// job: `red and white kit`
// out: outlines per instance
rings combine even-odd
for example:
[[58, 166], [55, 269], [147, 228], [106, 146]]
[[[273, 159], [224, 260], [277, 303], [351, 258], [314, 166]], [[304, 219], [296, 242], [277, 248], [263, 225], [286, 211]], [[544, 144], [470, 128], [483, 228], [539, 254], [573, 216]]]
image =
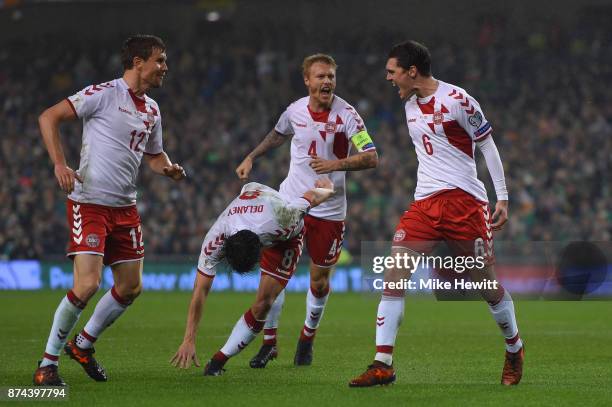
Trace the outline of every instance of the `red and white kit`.
[[[426, 98], [411, 97], [405, 105], [407, 124], [419, 161], [415, 201], [400, 220], [394, 235], [394, 245], [412, 246], [410, 242], [447, 240], [466, 243], [454, 245], [455, 253], [463, 255], [485, 255], [491, 263], [493, 259], [491, 220], [485, 187], [478, 178], [474, 156], [475, 144], [488, 138], [493, 130], [486, 119], [477, 101], [460, 88], [438, 80], [439, 86], [435, 93]], [[414, 250], [427, 253], [434, 245], [412, 244]], [[508, 199], [504, 184], [504, 191], [498, 191], [498, 199]]]
[[222, 257], [222, 249], [225, 238], [245, 229], [249, 230], [257, 234], [264, 247], [260, 264], [262, 273], [271, 276], [285, 286], [293, 274], [302, 251], [304, 222], [303, 218], [310, 208], [310, 204], [305, 198], [291, 198], [262, 184], [253, 182], [247, 184], [242, 188], [240, 196], [233, 200], [221, 214], [207, 234], [203, 242], [198, 264], [198, 271], [205, 276], [214, 277]]
[[[366, 130], [363, 120], [352, 106], [338, 96], [334, 96], [330, 110], [322, 112], [312, 112], [308, 105], [309, 97], [301, 98], [290, 105], [281, 116], [275, 127], [276, 132], [283, 135], [293, 135], [291, 143], [291, 157], [289, 173], [280, 186], [280, 192], [288, 196], [298, 197], [308, 191], [320, 176], [309, 165], [314, 156], [329, 160], [348, 158], [351, 148], [350, 140], [356, 135]], [[315, 264], [326, 267], [335, 264], [340, 254], [344, 233], [344, 222], [346, 210], [345, 171], [335, 171], [327, 175], [333, 183], [336, 194], [328, 200], [311, 210], [305, 219], [306, 227], [306, 245], [310, 256]], [[376, 148], [372, 142], [363, 146], [360, 151], [372, 151]]]
[[77, 116], [83, 120], [83, 139], [78, 173], [84, 183], [76, 182], [73, 192], [68, 196], [67, 213], [71, 233], [68, 252], [69, 257], [82, 252], [103, 255], [105, 265], [140, 259], [145, 255], [139, 217], [136, 208], [136, 181], [143, 154], [157, 155], [163, 153], [161, 117], [157, 103], [146, 95], [142, 98], [135, 95], [123, 79], [119, 78], [109, 82], [88, 87], [67, 99]]

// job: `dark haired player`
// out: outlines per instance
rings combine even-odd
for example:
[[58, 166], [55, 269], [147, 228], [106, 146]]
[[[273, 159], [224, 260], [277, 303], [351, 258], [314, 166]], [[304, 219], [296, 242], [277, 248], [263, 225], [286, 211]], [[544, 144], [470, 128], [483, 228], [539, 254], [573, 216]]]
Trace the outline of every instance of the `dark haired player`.
[[302, 251], [304, 222], [303, 218], [310, 210], [333, 196], [333, 183], [328, 179], [320, 179], [315, 182], [315, 187], [308, 190], [300, 197], [289, 197], [261, 184], [249, 183], [244, 186], [239, 196], [233, 200], [221, 214], [204, 239], [198, 265], [198, 271], [189, 308], [186, 328], [183, 342], [170, 362], [175, 366], [187, 369], [191, 364], [200, 365], [196, 355], [195, 340], [203, 306], [210, 290], [218, 267], [224, 263], [239, 273], [246, 273], [260, 264], [261, 277], [255, 301], [235, 325], [226, 343], [212, 358], [205, 368], [204, 375], [220, 375], [227, 360], [237, 354], [249, 344], [263, 328], [269, 310], [292, 276]]
[[[34, 385], [61, 386], [65, 385], [58, 373], [58, 359], [62, 349], [83, 367], [88, 375], [96, 381], [107, 381], [106, 373], [93, 356], [93, 345], [106, 328], [118, 319], [140, 293], [144, 249], [140, 218], [136, 206], [136, 179], [143, 154], [153, 172], [178, 181], [186, 176], [183, 167], [171, 162], [163, 149], [160, 109], [155, 101], [145, 94], [150, 89], [160, 87], [168, 70], [164, 43], [157, 37], [149, 35], [138, 35], [126, 39], [121, 54], [124, 71], [123, 77], [101, 84], [90, 86], [45, 110], [39, 118], [40, 130], [54, 167], [55, 175], [62, 190], [69, 194], [67, 201], [67, 220], [71, 231], [67, 256], [74, 260], [74, 285], [57, 307], [43, 358], [34, 375]], [[77, 119], [83, 120], [82, 145], [79, 170], [75, 171], [68, 167], [61, 144], [59, 130], [60, 123]], [[66, 340], [87, 303], [99, 288], [103, 265], [109, 265], [113, 271], [114, 285], [99, 301], [91, 317], [82, 331], [66, 344]]]
[[[507, 220], [508, 198], [501, 159], [491, 135], [492, 129], [477, 101], [463, 89], [436, 79], [431, 74], [431, 58], [427, 47], [413, 41], [408, 41], [391, 48], [386, 66], [388, 81], [398, 88], [400, 98], [404, 100], [408, 129], [415, 147], [419, 164], [415, 200], [401, 218], [393, 238], [392, 255], [406, 253], [416, 256], [429, 253], [439, 241], [446, 241], [456, 255], [484, 257], [486, 266], [483, 270], [470, 270], [469, 275], [473, 281], [495, 280], [492, 230], [500, 230]], [[348, 383], [352, 388], [391, 383], [395, 380], [395, 372], [392, 366], [392, 355], [396, 337], [404, 312], [404, 290], [384, 290], [378, 309], [376, 333], [376, 352], [373, 364], [361, 375]], [[505, 385], [517, 385], [522, 377], [524, 350], [518, 331], [512, 298], [499, 284], [497, 289], [483, 290], [479, 294], [488, 302], [490, 311], [505, 339], [506, 351], [501, 383]], [[497, 199], [494, 213], [490, 214], [484, 185], [477, 177], [474, 155], [475, 145], [480, 149], [484, 157], [496, 191]], [[411, 272], [405, 269], [390, 269], [385, 274], [385, 282], [392, 282], [411, 277]]]

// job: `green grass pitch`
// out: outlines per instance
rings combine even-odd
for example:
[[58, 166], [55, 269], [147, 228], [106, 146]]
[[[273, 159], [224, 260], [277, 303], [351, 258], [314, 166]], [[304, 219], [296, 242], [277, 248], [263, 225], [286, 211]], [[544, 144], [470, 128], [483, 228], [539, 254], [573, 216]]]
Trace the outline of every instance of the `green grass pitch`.
[[[373, 358], [377, 297], [358, 294], [332, 294], [316, 340], [314, 365], [310, 367], [293, 367], [292, 362], [298, 333], [304, 318], [304, 294], [288, 294], [279, 331], [280, 357], [262, 370], [249, 369], [248, 361], [260, 345], [261, 337], [227, 364], [227, 373], [221, 377], [202, 377], [202, 368], [179, 370], [170, 366], [169, 361], [182, 339], [190, 293], [145, 292], [129, 310], [98, 341], [96, 354], [109, 373], [108, 383], [97, 383], [90, 380], [78, 365], [63, 355], [60, 360], [60, 372], [70, 387], [70, 399], [61, 405], [121, 405], [138, 406], [165, 405], [223, 406], [424, 405], [556, 405], [610, 405], [612, 401], [612, 302], [568, 302], [516, 301], [519, 326], [526, 345], [526, 365], [522, 383], [517, 387], [505, 388], [498, 384], [503, 362], [503, 340], [483, 302], [438, 302], [428, 299], [408, 297], [404, 321], [396, 343], [395, 362], [398, 380], [395, 385], [363, 389], [348, 389], [348, 380], [361, 372]], [[63, 293], [47, 292], [0, 292], [0, 386], [30, 386], [36, 362], [43, 352], [53, 313]], [[206, 306], [198, 340], [198, 354], [203, 364], [224, 342], [238, 317], [244, 312], [254, 298], [254, 293], [213, 293]], [[93, 310], [98, 294], [81, 317], [77, 328], [81, 328]]]

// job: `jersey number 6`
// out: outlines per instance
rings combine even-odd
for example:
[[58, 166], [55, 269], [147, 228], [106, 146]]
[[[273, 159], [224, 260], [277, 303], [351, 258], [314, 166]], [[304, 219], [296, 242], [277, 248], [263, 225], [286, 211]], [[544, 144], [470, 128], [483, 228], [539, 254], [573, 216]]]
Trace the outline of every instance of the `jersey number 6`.
[[433, 155], [433, 147], [431, 143], [430, 142], [430, 137], [425, 134], [423, 134], [422, 137], [423, 145], [425, 150], [428, 155]]

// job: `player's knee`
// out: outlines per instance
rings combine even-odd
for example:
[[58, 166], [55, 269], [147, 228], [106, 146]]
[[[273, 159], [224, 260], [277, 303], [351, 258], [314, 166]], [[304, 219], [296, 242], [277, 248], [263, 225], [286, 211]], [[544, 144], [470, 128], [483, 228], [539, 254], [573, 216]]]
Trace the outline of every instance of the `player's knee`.
[[322, 279], [315, 280], [311, 280], [311, 286], [310, 288], [312, 292], [315, 296], [320, 297], [326, 295], [329, 290], [329, 278], [320, 278]]
[[315, 295], [320, 294], [324, 295], [329, 289], [330, 273], [331, 269], [322, 269], [318, 268], [315, 273], [311, 269], [310, 280], [310, 285], [311, 289]]
[[255, 304], [253, 305], [251, 309], [254, 316], [257, 320], [262, 320], [266, 319], [268, 313], [272, 306], [274, 302], [274, 298], [271, 296], [267, 296], [256, 300]]
[[489, 304], [496, 304], [500, 302], [504, 297], [505, 291], [501, 284], [497, 284], [496, 287], [492, 287], [491, 289], [481, 290], [480, 293], [481, 297]]
[[89, 280], [79, 280], [77, 284], [73, 287], [73, 291], [78, 298], [85, 303], [89, 301], [89, 299], [95, 295], [98, 290], [100, 286], [100, 279], [91, 279]]
[[130, 284], [116, 285], [116, 289], [119, 295], [124, 299], [130, 302], [134, 300], [139, 296], [142, 291], [142, 285], [140, 281], [136, 283]]

